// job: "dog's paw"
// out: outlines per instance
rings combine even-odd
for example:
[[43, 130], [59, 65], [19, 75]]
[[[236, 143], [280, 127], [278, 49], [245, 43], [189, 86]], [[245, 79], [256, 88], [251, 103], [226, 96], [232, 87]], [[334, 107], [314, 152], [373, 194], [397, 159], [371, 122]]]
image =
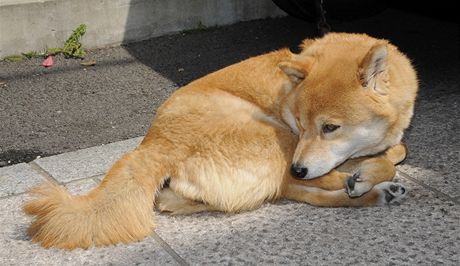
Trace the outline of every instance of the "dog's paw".
[[376, 189], [379, 194], [378, 202], [377, 205], [384, 205], [396, 203], [402, 202], [400, 201], [405, 198], [407, 194], [407, 188], [403, 185], [399, 183], [389, 182], [382, 182], [373, 187]]
[[348, 177], [347, 181], [345, 186], [347, 194], [351, 197], [358, 197], [371, 190], [373, 186], [372, 183], [367, 181], [358, 174], [357, 173], [352, 176]]
[[157, 210], [161, 212], [162, 213], [166, 213], [170, 215], [180, 215], [193, 213], [193, 210], [188, 206], [183, 204], [179, 202], [163, 201], [164, 200], [157, 202], [156, 205]]

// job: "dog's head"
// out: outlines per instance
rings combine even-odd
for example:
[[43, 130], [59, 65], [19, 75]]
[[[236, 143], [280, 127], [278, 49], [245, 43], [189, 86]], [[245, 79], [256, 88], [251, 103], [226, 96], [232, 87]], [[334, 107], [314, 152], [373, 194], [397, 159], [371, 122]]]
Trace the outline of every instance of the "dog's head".
[[408, 126], [412, 115], [417, 86], [415, 72], [406, 57], [386, 41], [374, 39], [365, 35], [347, 34], [330, 34], [321, 39], [304, 41], [302, 53], [293, 56], [293, 59], [280, 64], [280, 68], [285, 72], [293, 84], [293, 88], [286, 98], [282, 113], [283, 118], [299, 136], [299, 141], [293, 158], [291, 172], [295, 177], [307, 179], [318, 177], [327, 173], [349, 158], [374, 154], [400, 142], [404, 131]]

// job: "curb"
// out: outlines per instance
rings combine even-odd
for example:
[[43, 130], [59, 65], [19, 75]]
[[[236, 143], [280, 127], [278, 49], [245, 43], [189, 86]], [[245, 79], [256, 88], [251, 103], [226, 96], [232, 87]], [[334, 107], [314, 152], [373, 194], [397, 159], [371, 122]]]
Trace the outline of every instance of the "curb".
[[61, 154], [48, 157], [40, 158], [28, 163], [22, 163], [0, 168], [0, 198], [7, 197], [24, 193], [33, 187], [39, 185], [47, 180], [56, 182], [60, 184], [64, 184], [88, 178], [92, 179], [97, 183], [115, 161], [128, 151], [133, 149], [142, 141], [143, 137], [137, 137], [104, 145], [96, 146], [71, 152]]

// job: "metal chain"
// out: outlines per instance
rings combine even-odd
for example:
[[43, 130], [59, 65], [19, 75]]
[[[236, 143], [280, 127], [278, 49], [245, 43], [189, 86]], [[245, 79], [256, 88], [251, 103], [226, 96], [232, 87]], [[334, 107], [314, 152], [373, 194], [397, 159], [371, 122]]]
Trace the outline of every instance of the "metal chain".
[[317, 28], [318, 32], [322, 37], [331, 31], [331, 28], [329, 24], [327, 23], [325, 13], [326, 15], [326, 9], [325, 11], [323, 0], [316, 0], [317, 11], [318, 15]]

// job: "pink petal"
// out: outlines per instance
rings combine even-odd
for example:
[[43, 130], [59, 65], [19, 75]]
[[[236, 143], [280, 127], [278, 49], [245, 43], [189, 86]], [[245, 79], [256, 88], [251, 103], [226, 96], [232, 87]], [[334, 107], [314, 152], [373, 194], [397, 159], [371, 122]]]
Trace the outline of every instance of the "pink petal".
[[51, 67], [54, 63], [53, 58], [51, 55], [49, 56], [42, 62], [42, 66], [47, 67]]

